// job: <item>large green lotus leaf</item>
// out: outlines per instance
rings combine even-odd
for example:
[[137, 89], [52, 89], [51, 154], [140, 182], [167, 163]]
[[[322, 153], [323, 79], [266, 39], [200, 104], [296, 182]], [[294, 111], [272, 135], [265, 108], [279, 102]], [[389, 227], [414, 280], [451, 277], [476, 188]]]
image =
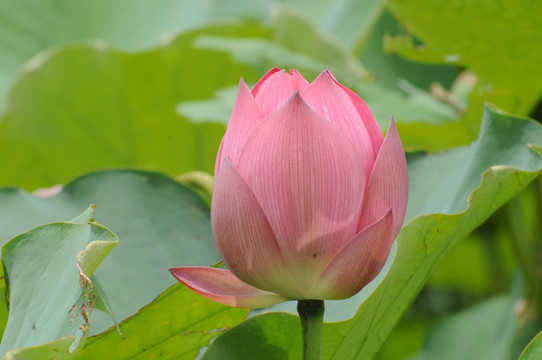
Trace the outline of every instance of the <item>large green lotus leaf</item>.
[[444, 86], [444, 88], [449, 88], [458, 74], [458, 70], [456, 66], [433, 65], [410, 61], [396, 54], [389, 54], [384, 51], [383, 42], [383, 38], [389, 34], [401, 31], [401, 26], [386, 7], [382, 5], [379, 15], [374, 23], [371, 27], [371, 31], [363, 38], [359, 39], [354, 52], [363, 63], [372, 73], [378, 82], [390, 88], [404, 89], [402, 82], [407, 81], [423, 89], [429, 89], [434, 82], [438, 82]]
[[248, 310], [228, 307], [203, 298], [189, 289], [177, 283], [163, 293], [151, 303], [129, 318], [120, 323], [121, 335], [113, 328], [99, 335], [89, 338], [84, 348], [76, 357], [79, 360], [87, 359], [91, 360], [98, 359], [151, 359], [155, 358], [174, 359], [194, 359], [202, 347], [206, 346], [212, 338], [239, 323], [247, 316]]
[[21, 72], [24, 64], [33, 57], [49, 49], [96, 39], [100, 40], [115, 49], [126, 51], [141, 51], [157, 46], [168, 37], [212, 22], [237, 20], [242, 18], [265, 22], [271, 11], [272, 5], [279, 3], [286, 3], [294, 7], [327, 33], [334, 35], [336, 39], [348, 47], [356, 43], [368, 30], [382, 6], [382, 0], [361, 1], [350, 0], [341, 2], [294, 0], [283, 1], [261, 0], [240, 0], [224, 2], [207, 0], [158, 0], [151, 2], [143, 0], [98, 0], [94, 1], [76, 0], [22, 0], [18, 1], [0, 0], [0, 104], [4, 105], [9, 90]]
[[364, 1], [352, 0], [330, 1], [326, 0], [285, 0], [287, 1], [276, 1], [285, 3], [294, 8], [305, 17], [311, 21], [317, 28], [328, 36], [332, 36], [345, 50], [352, 50], [359, 41], [364, 38], [371, 29], [371, 25], [376, 21], [381, 10], [384, 4], [384, 0], [366, 0]]
[[236, 64], [227, 53], [193, 48], [194, 38], [202, 34], [228, 36], [263, 36], [268, 32], [255, 25], [223, 25], [187, 33], [155, 50], [138, 54], [124, 54], [109, 50], [101, 43], [85, 46], [76, 46], [52, 51], [47, 55], [35, 60], [12, 90], [4, 117], [0, 123], [0, 161], [3, 165], [0, 171], [1, 183], [31, 188], [41, 187], [65, 182], [84, 171], [113, 166], [142, 166], [162, 169], [174, 174], [196, 169], [212, 172], [217, 150], [224, 127], [216, 124], [192, 124], [175, 114], [175, 105], [182, 100], [208, 99], [217, 88], [237, 84], [242, 74], [249, 81], [255, 81], [266, 69], [253, 70], [250, 66]]
[[382, 0], [329, 2], [324, 0], [308, 3], [304, 0], [275, 1], [269, 0], [238, 0], [231, 2], [219, 2], [207, 0], [158, 0], [151, 3], [143, 0], [99, 0], [95, 1], [73, 0], [44, 0], [37, 2], [30, 0], [13, 1], [4, 0], [0, 2], [0, 105], [4, 105], [9, 90], [23, 70], [24, 64], [32, 58], [49, 49], [96, 39], [102, 41], [112, 48], [125, 51], [142, 51], [158, 45], [168, 37], [213, 22], [249, 19], [265, 22], [271, 11], [273, 5], [277, 3], [286, 3], [294, 7], [327, 33], [332, 34], [348, 47], [356, 43], [369, 29], [382, 5]]
[[[475, 143], [443, 153], [418, 155], [409, 159], [410, 197], [406, 223], [397, 240], [397, 251], [391, 267], [378, 287], [360, 307], [357, 313], [351, 320], [326, 324], [324, 328], [324, 350], [326, 359], [369, 359], [373, 358], [433, 272], [456, 245], [503, 204], [519, 192], [542, 172], [542, 127], [534, 121], [505, 114], [489, 106], [485, 113], [480, 137]], [[227, 332], [211, 345], [210, 349], [234, 340], [235, 336]], [[263, 314], [259, 321], [278, 321], [278, 313]], [[294, 318], [285, 321], [277, 327], [282, 329], [294, 325]], [[281, 345], [274, 343], [274, 347], [289, 349], [292, 345], [288, 342]], [[236, 359], [235, 353], [228, 357], [209, 357], [209, 359]], [[270, 342], [274, 334], [261, 338], [261, 342]]]
[[445, 360], [463, 359], [468, 360], [503, 360], [516, 359], [524, 346], [524, 336], [518, 336], [517, 332], [532, 333], [532, 326], [526, 325], [517, 310], [514, 310], [520, 300], [510, 295], [506, 296], [502, 295], [485, 300], [481, 303], [453, 315], [440, 321], [429, 333], [423, 348], [412, 360], [430, 360], [434, 359]]
[[[5, 329], [7, 323], [8, 317], [8, 308], [6, 298], [5, 296], [0, 296], [0, 338], [1, 338]], [[0, 266], [0, 294], [5, 294], [5, 283], [4, 270], [3, 266]]]
[[438, 124], [425, 123], [420, 121], [409, 123], [398, 123], [397, 126], [401, 135], [404, 139], [403, 144], [407, 151], [432, 151], [430, 152], [440, 151], [472, 142], [476, 137], [475, 132], [466, 123], [466, 121], [454, 121], [442, 122]]
[[[384, 119], [391, 114], [399, 121], [398, 126], [406, 149], [411, 151], [420, 150], [437, 151], [466, 144], [476, 139], [478, 132], [470, 128], [461, 117], [465, 107], [455, 96], [453, 106], [436, 100], [436, 91], [428, 92], [436, 83], [441, 84], [444, 95], [447, 88], [454, 91], [461, 83], [460, 78], [456, 78], [458, 74], [458, 66], [449, 66], [424, 64], [408, 60], [395, 54], [385, 53], [382, 40], [385, 35], [399, 31], [401, 25], [393, 18], [387, 9], [383, 8], [378, 19], [366, 37], [361, 39], [355, 50], [358, 57], [375, 78], [376, 82], [395, 97], [385, 96], [384, 91], [376, 92], [373, 97], [371, 92], [365, 96], [367, 102], [373, 107], [377, 104], [382, 103], [381, 107], [389, 112], [384, 114]], [[419, 109], [411, 111], [396, 100], [406, 93], [411, 103], [416, 104]], [[362, 95], [368, 93], [358, 86]]]
[[409, 359], [409, 355], [414, 355], [422, 346], [428, 331], [431, 321], [431, 319], [426, 317], [411, 317], [413, 318], [404, 319], [397, 325], [379, 352], [374, 358], [376, 360]]
[[72, 359], [76, 352], [70, 353], [69, 350], [70, 345], [74, 342], [74, 336], [66, 336], [41, 345], [40, 345], [21, 348], [11, 351], [4, 356], [2, 360], [39, 360], [43, 359], [52, 360], [65, 360]]
[[[311, 21], [303, 16], [303, 14], [284, 6], [275, 6], [275, 16], [273, 25], [274, 31], [272, 37], [273, 41], [288, 49], [301, 53], [305, 56], [315, 60], [321, 61], [330, 68], [339, 69], [350, 76], [348, 77], [363, 79], [368, 77], [367, 73], [360, 62], [350, 53], [345, 50], [336, 39], [327, 39], [324, 34], [317, 29]], [[320, 68], [316, 72], [317, 74], [324, 70]]]
[[[77, 0], [22, 0], [18, 1], [0, 0], [0, 104], [3, 105], [9, 89], [16, 79], [24, 63], [41, 52], [47, 49], [94, 39], [99, 39], [115, 49], [133, 51], [139, 51], [156, 46], [168, 35], [181, 32], [204, 24], [215, 19], [223, 17], [221, 7], [209, 0], [158, 0], [150, 2], [143, 0], [97, 0], [93, 1]], [[243, 14], [238, 7], [237, 13]]]
[[472, 92], [467, 117], [473, 129], [478, 129], [483, 101], [490, 101], [504, 110], [519, 114], [528, 114], [539, 99], [542, 93], [542, 66], [542, 23], [538, 15], [542, 12], [542, 2], [530, 1], [497, 2], [492, 0], [482, 0], [474, 2], [468, 0], [434, 1], [429, 2], [422, 0], [409, 1], [401, 0], [392, 0], [387, 3], [392, 12], [408, 31], [409, 35], [387, 38], [386, 47], [411, 60], [441, 64], [456, 64], [468, 67], [479, 79], [477, 88]]
[[520, 360], [537, 360], [541, 358], [542, 358], [542, 332], [540, 332], [529, 344], [524, 350], [519, 359]]
[[92, 212], [88, 211], [82, 216], [87, 218], [86, 223], [81, 223], [81, 216], [72, 222], [57, 222], [39, 226], [13, 238], [2, 247], [2, 258], [5, 270], [7, 288], [6, 293], [9, 305], [9, 316], [0, 347], [0, 355], [7, 359], [24, 359], [29, 357], [27, 352], [52, 353], [54, 347], [60, 359], [66, 357], [80, 348], [85, 341], [89, 328], [89, 318], [94, 308], [96, 298], [91, 277], [100, 263], [117, 243], [118, 239], [113, 233], [104, 227], [93, 222], [90, 216]]
[[[105, 292], [110, 300], [115, 318], [122, 319], [135, 312], [175, 282], [167, 268], [184, 265], [211, 265], [219, 261], [211, 232], [208, 206], [203, 199], [191, 190], [160, 173], [141, 171], [111, 170], [86, 175], [71, 182], [57, 195], [46, 198], [40, 198], [16, 188], [0, 188], [0, 239], [3, 243], [13, 235], [37, 224], [60, 218], [73, 218], [84, 204], [93, 203], [98, 209], [95, 220], [114, 230], [121, 240], [118, 246], [104, 261], [96, 273]], [[91, 331], [101, 330], [113, 324], [110, 318], [95, 311]]]
[[278, 312], [266, 314], [255, 316], [248, 319], [216, 339], [211, 345], [203, 357], [203, 360], [250, 359], [266, 360], [287, 359], [302, 359], [301, 334], [301, 329], [298, 317], [290, 314]]

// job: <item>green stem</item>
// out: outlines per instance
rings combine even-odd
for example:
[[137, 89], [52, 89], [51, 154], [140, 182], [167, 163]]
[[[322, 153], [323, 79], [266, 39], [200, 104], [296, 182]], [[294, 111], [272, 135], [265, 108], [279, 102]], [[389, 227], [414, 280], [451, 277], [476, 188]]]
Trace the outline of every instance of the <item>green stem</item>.
[[301, 322], [303, 345], [303, 360], [322, 360], [322, 355], [323, 331], [324, 300], [299, 300], [297, 307]]

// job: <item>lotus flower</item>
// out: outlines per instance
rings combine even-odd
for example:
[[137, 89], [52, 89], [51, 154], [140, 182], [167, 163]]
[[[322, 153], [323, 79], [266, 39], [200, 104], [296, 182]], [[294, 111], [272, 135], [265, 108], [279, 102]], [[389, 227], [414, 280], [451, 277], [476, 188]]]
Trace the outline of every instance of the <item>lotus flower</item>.
[[405, 154], [392, 118], [385, 138], [372, 113], [360, 97], [337, 81], [329, 71], [325, 71], [310, 84], [296, 71], [272, 69], [257, 84], [251, 92], [242, 78], [228, 127], [219, 149], [215, 169], [216, 178], [211, 211], [212, 230], [219, 253], [227, 269], [204, 267], [178, 267], [170, 270], [177, 279], [194, 291], [217, 302], [234, 307], [257, 308], [285, 301], [311, 299], [345, 299], [357, 293], [377, 275], [383, 266], [404, 219], [408, 192], [408, 180]]

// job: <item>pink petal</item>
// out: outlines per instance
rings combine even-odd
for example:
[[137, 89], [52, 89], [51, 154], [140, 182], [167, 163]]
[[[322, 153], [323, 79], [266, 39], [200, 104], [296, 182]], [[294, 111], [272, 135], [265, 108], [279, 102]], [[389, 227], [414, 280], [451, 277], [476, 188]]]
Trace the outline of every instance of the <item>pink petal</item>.
[[391, 208], [394, 214], [394, 237], [396, 237], [404, 220], [407, 205], [408, 195], [408, 176], [406, 160], [403, 148], [394, 122], [392, 117], [387, 134], [383, 142], [372, 172], [370, 178], [366, 191], [364, 204], [358, 228], [360, 230], [371, 224], [382, 217]]
[[299, 87], [302, 83], [300, 80], [301, 75], [297, 76], [291, 75], [283, 70], [279, 70], [266, 77], [265, 81], [260, 81], [252, 92], [256, 102], [265, 116], [267, 116], [285, 103]]
[[366, 178], [359, 154], [346, 135], [338, 128], [311, 110], [296, 91], [285, 105], [270, 115], [253, 133], [240, 157], [238, 169], [258, 200], [283, 252], [292, 267], [291, 272], [301, 285], [309, 286], [329, 260], [357, 231], [357, 217], [361, 208]]
[[[293, 68], [289, 73], [293, 76], [296, 83], [296, 89], [300, 91], [304, 90], [309, 84], [299, 72]], [[255, 86], [253, 90], [252, 89], [252, 94], [255, 96], [258, 92], [262, 84], [272, 75], [278, 72], [283, 71], [279, 68], [273, 68], [264, 75]]]
[[256, 198], [237, 170], [226, 159], [223, 164], [216, 180], [211, 212], [211, 222], [216, 245], [225, 264], [239, 279], [255, 287], [295, 298], [301, 296], [300, 287], [290, 274], [273, 232]]
[[301, 93], [303, 91], [309, 86], [309, 82], [299, 73], [299, 71], [292, 69], [291, 71], [290, 69], [290, 74], [294, 77], [296, 89], [297, 90]]
[[[303, 98], [312, 109], [322, 116], [330, 121], [341, 129], [350, 138], [351, 142], [355, 145], [361, 156], [367, 176], [369, 176], [377, 154], [374, 150], [372, 143], [371, 137], [364, 120], [349, 96], [334, 80], [328, 72], [324, 72], [318, 76], [302, 94]], [[380, 137], [383, 137], [379, 129]]]
[[290, 300], [282, 296], [258, 289], [246, 284], [234, 276], [231, 272], [226, 270], [207, 267], [180, 267], [169, 269], [174, 277], [186, 286], [201, 295], [216, 302], [229, 306], [243, 308], [259, 308]]
[[229, 158], [232, 163], [237, 163], [239, 156], [244, 145], [256, 127], [264, 117], [243, 79], [239, 82], [238, 92], [227, 129], [220, 146], [215, 167], [215, 175], [217, 174], [225, 157]]
[[372, 144], [375, 157], [378, 152], [381, 146], [383, 139], [382, 132], [374, 116], [364, 101], [354, 92], [348, 88], [337, 81], [334, 77], [329, 70], [327, 72], [331, 77], [336, 84], [340, 86], [343, 91], [349, 96], [356, 109], [362, 118]]
[[252, 95], [255, 96], [258, 92], [262, 84], [271, 76], [277, 72], [283, 71], [282, 69], [275, 67], [274, 67], [265, 74], [258, 82], [255, 86], [252, 91]]
[[384, 217], [366, 228], [355, 236], [337, 255], [324, 270], [316, 281], [314, 286], [307, 295], [313, 299], [344, 299], [353, 296], [372, 280], [379, 273], [386, 261], [394, 239], [393, 232], [393, 216], [390, 209]]

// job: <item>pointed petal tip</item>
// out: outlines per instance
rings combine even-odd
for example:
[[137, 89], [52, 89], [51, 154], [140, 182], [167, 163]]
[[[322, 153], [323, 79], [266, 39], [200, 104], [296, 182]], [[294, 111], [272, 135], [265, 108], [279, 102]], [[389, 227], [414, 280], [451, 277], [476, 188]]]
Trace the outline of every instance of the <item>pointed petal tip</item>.
[[278, 72], [285, 71], [285, 69], [277, 67], [272, 67], [262, 78], [262, 80]]
[[244, 145], [254, 129], [258, 126], [261, 120], [263, 120], [264, 116], [257, 104], [249, 88], [242, 77], [239, 82], [237, 95], [233, 107], [226, 131], [220, 145], [215, 165], [215, 176], [219, 172], [222, 161], [225, 156], [229, 156], [234, 163], [239, 155]]
[[[253, 96], [252, 92], [243, 77], [241, 77], [238, 84], [238, 92], [237, 97], [242, 89], [243, 93], [248, 92], [252, 98]], [[245, 95], [244, 93], [243, 95]]]
[[284, 70], [277, 67], [274, 67], [268, 71], [258, 82], [254, 87], [252, 90], [253, 97], [254, 96], [256, 96], [262, 84], [270, 77], [274, 74], [281, 71], [285, 71]]
[[408, 171], [404, 149], [393, 118], [391, 118], [389, 127], [379, 152], [367, 187], [364, 207], [360, 221], [359, 229], [363, 228], [382, 216], [390, 207], [394, 209], [394, 221], [395, 235], [396, 237], [404, 221], [408, 199]]
[[233, 167], [233, 165], [232, 165], [230, 160], [228, 156], [227, 156], [225, 157], [224, 157], [222, 165], [223, 166], [228, 165], [226, 166]]
[[247, 86], [248, 87], [243, 77], [241, 76], [239, 80], [238, 85], [239, 88], [244, 85], [245, 86]]
[[282, 108], [290, 107], [303, 106], [305, 107], [312, 112], [315, 112], [308, 105], [305, 101], [301, 95], [299, 90], [295, 90], [289, 98], [281, 107]]
[[396, 125], [395, 120], [393, 116], [394, 115], [390, 115], [390, 120], [388, 129], [391, 129], [392, 128], [396, 130]]
[[399, 135], [396, 123], [393, 116], [390, 116], [390, 120], [387, 132], [385, 138], [392, 137], [388, 141], [396, 142], [400, 146], [402, 150], [403, 148], [402, 143]]
[[328, 81], [333, 82], [334, 85], [337, 85], [337, 82], [329, 69], [322, 71], [316, 78], [313, 82], [313, 83], [319, 81], [325, 80]]

